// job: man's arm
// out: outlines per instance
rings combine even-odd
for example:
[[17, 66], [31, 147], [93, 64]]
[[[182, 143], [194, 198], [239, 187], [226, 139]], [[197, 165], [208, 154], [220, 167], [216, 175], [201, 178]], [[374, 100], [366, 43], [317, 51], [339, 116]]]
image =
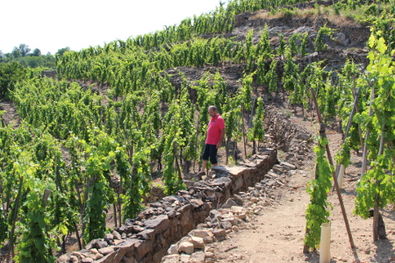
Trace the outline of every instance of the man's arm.
[[225, 128], [221, 129], [219, 142], [217, 144], [217, 149], [220, 147], [223, 141], [224, 136], [225, 132]]
[[220, 147], [224, 137], [225, 131], [225, 123], [223, 119], [221, 117], [219, 124], [220, 132], [220, 136], [219, 140], [217, 144], [217, 150]]

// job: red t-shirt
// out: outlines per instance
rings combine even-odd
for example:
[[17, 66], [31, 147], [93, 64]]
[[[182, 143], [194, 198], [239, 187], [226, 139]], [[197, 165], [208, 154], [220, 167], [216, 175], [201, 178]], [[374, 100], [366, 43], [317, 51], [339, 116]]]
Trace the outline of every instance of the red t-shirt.
[[212, 117], [208, 125], [207, 136], [205, 144], [217, 145], [220, 140], [221, 131], [225, 128], [224, 120], [218, 113], [216, 116]]

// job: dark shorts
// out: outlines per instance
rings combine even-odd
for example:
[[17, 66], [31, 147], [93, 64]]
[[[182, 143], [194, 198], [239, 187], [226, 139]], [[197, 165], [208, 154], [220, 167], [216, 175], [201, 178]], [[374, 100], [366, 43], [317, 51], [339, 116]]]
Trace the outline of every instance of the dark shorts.
[[202, 158], [204, 160], [209, 160], [210, 158], [210, 162], [213, 164], [217, 164], [217, 146], [215, 145], [209, 144], [205, 144], [204, 150]]

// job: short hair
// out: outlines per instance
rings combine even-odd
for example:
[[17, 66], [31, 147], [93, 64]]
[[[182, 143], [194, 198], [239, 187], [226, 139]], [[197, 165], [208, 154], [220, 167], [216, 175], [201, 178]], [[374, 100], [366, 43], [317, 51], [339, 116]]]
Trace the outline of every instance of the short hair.
[[217, 107], [213, 105], [212, 105], [208, 107], [208, 111], [212, 110], [216, 112], [218, 112]]

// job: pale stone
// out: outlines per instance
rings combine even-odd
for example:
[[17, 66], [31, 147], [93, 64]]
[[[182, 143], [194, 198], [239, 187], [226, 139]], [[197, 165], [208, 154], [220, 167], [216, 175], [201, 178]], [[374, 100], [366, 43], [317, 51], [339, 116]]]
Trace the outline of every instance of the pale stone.
[[211, 258], [215, 259], [215, 254], [212, 252], [209, 251], [205, 253], [205, 255], [206, 259]]
[[202, 251], [198, 251], [200, 252], [196, 252], [192, 254], [189, 262], [194, 263], [205, 263], [205, 253]]
[[205, 246], [204, 239], [199, 237], [193, 236], [192, 235], [190, 243], [191, 242], [193, 244], [194, 248], [200, 249], [204, 249]]
[[115, 240], [116, 239], [121, 240], [122, 238], [121, 234], [118, 232], [114, 230], [112, 233], [112, 234]]
[[189, 263], [190, 258], [191, 256], [186, 254], [182, 254], [180, 257], [180, 262], [183, 263]]
[[181, 242], [178, 247], [178, 252], [181, 253], [183, 252], [187, 254], [192, 254], [194, 251], [194, 247], [193, 243], [185, 241], [186, 242]]
[[287, 162], [281, 162], [281, 165], [285, 166], [287, 168], [292, 169], [290, 170], [295, 170], [296, 168], [296, 166]]
[[73, 251], [71, 255], [75, 256], [79, 259], [81, 259], [85, 257], [83, 254], [77, 251], [74, 252]]
[[103, 257], [103, 254], [99, 253], [95, 254], [92, 258], [95, 260], [99, 259]]
[[232, 212], [239, 218], [243, 220], [246, 219], [246, 209], [242, 207], [238, 206], [233, 206], [231, 209]]
[[99, 252], [100, 253], [104, 255], [106, 255], [111, 253], [115, 250], [114, 249], [113, 247], [104, 247], [106, 248], [102, 248], [98, 250]]
[[106, 240], [113, 240], [114, 239], [114, 235], [112, 234], [106, 234], [105, 237]]
[[190, 232], [190, 236], [194, 236], [199, 237], [204, 239], [204, 238], [208, 237], [213, 236], [213, 234], [211, 230], [205, 229], [195, 229], [197, 230], [193, 230]]
[[214, 241], [214, 236], [210, 236], [203, 238], [205, 244], [213, 243]]
[[172, 255], [169, 255], [162, 258], [161, 263], [178, 263], [180, 260], [180, 255], [176, 254]]
[[167, 252], [169, 255], [177, 254], [178, 253], [177, 246], [178, 245], [174, 244], [170, 246]]
[[93, 249], [89, 249], [90, 252], [94, 254], [98, 254], [99, 253], [97, 249], [95, 248], [91, 248]]
[[66, 254], [63, 255], [58, 258], [58, 263], [63, 263], [68, 261], [69, 260], [69, 256]]

